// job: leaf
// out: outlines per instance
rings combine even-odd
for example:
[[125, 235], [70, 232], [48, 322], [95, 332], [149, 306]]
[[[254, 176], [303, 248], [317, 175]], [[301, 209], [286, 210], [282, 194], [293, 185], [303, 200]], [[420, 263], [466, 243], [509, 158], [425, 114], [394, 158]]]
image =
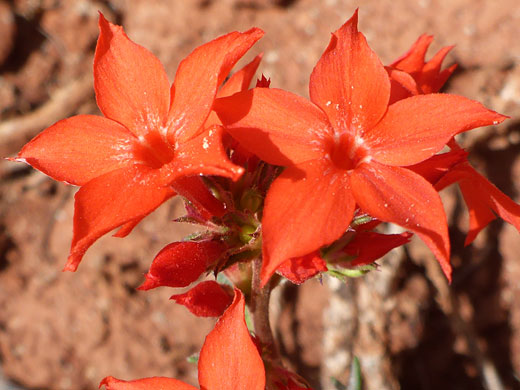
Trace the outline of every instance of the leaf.
[[356, 356], [354, 356], [351, 367], [351, 371], [349, 381], [348, 388], [346, 389], [351, 390], [362, 390], [362, 377], [360, 365], [359, 360]]

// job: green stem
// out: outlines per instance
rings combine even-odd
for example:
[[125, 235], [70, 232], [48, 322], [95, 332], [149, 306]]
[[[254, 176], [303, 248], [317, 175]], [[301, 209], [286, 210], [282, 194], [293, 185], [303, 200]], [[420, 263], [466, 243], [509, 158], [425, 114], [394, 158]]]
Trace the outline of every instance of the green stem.
[[272, 281], [269, 281], [262, 289], [260, 274], [262, 263], [261, 257], [253, 259], [252, 286], [250, 308], [252, 318], [254, 326], [255, 333], [259, 340], [263, 348], [263, 358], [275, 365], [282, 366], [280, 355], [271, 329], [269, 317], [269, 304], [272, 287]]

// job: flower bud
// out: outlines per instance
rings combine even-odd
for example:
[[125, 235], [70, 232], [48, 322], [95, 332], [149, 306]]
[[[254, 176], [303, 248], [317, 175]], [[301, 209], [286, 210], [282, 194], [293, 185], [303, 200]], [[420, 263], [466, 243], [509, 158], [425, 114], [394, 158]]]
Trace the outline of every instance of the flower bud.
[[263, 198], [259, 192], [254, 189], [247, 189], [242, 195], [240, 199], [240, 205], [241, 209], [250, 211], [254, 213], [259, 210], [263, 202]]

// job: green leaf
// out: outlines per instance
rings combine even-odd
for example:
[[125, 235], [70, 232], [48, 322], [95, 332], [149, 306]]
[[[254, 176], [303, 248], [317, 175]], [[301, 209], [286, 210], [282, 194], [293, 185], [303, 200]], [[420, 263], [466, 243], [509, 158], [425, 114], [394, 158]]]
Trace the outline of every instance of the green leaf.
[[349, 379], [348, 390], [362, 390], [362, 378], [360, 365], [358, 357], [354, 357], [352, 362], [351, 369], [350, 377]]

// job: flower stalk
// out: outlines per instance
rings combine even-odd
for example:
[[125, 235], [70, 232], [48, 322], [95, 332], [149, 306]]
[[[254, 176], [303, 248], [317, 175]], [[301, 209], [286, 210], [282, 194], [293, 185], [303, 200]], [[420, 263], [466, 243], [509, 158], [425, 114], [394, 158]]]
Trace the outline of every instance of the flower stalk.
[[269, 314], [269, 304], [273, 283], [272, 279], [262, 287], [261, 282], [262, 256], [254, 259], [252, 265], [252, 284], [250, 305], [249, 306], [254, 327], [254, 332], [262, 346], [262, 355], [265, 360], [277, 366], [282, 366], [280, 355], [272, 331]]

